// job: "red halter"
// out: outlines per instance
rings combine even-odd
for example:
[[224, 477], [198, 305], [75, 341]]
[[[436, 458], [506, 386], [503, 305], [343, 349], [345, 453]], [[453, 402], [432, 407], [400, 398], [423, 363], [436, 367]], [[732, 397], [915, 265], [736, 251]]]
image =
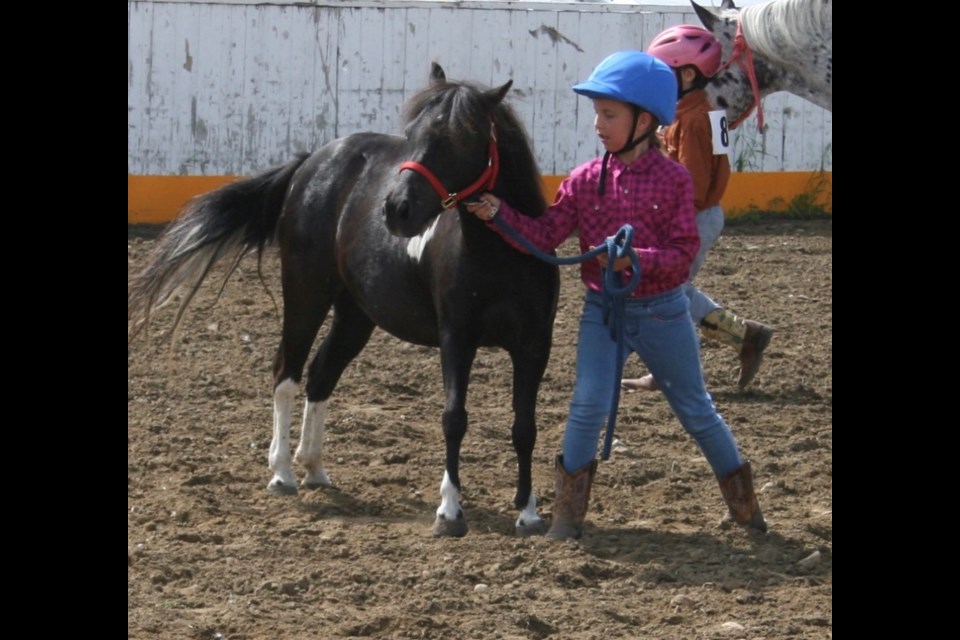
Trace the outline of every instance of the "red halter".
[[735, 36], [733, 49], [730, 59], [721, 66], [716, 73], [719, 73], [728, 67], [735, 61], [739, 63], [746, 73], [750, 82], [753, 93], [753, 103], [736, 121], [729, 125], [730, 130], [735, 128], [752, 113], [754, 107], [757, 108], [758, 129], [763, 132], [763, 119], [762, 104], [760, 99], [754, 63], [751, 51], [742, 32], [742, 19], [738, 17], [737, 31]]
[[408, 169], [416, 172], [423, 176], [430, 183], [441, 198], [444, 210], [454, 207], [458, 202], [475, 193], [491, 190], [495, 184], [499, 169], [499, 162], [495, 126], [491, 120], [490, 127], [490, 137], [487, 166], [479, 178], [471, 184], [458, 192], [449, 192], [429, 169], [417, 162], [409, 161], [401, 163], [398, 172]]

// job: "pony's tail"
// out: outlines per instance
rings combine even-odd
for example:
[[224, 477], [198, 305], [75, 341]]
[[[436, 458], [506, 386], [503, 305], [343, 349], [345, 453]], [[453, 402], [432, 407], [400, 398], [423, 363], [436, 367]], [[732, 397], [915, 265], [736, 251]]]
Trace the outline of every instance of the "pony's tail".
[[213, 266], [224, 257], [233, 261], [228, 277], [246, 254], [255, 249], [260, 260], [265, 247], [273, 242], [287, 189], [293, 175], [309, 155], [300, 153], [296, 158], [287, 164], [271, 168], [251, 177], [228, 184], [208, 193], [199, 195], [189, 201], [161, 235], [151, 253], [148, 265], [128, 282], [128, 344], [146, 328], [153, 312], [182, 287], [184, 291], [170, 334], [174, 334], [182, 319], [184, 312]]

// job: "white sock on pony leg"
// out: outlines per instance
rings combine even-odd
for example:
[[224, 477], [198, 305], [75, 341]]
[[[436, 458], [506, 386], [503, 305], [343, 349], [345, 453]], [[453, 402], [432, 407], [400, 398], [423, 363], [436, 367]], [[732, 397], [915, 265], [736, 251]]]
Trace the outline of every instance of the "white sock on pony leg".
[[268, 456], [269, 468], [274, 474], [268, 485], [268, 490], [272, 493], [280, 495], [292, 495], [297, 493], [296, 481], [292, 468], [289, 440], [292, 417], [292, 405], [299, 386], [292, 379], [288, 379], [279, 384], [274, 391], [274, 418], [273, 433]]
[[296, 461], [305, 467], [307, 474], [303, 481], [303, 486], [312, 489], [332, 486], [328, 476], [322, 466], [322, 458], [325, 436], [325, 420], [329, 400], [325, 401], [305, 403], [300, 442], [295, 455]]

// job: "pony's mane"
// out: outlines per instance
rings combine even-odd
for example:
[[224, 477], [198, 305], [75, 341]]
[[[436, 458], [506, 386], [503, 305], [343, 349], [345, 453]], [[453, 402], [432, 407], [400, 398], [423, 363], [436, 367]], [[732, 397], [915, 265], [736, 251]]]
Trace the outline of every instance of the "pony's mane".
[[[514, 110], [504, 99], [495, 106], [492, 116], [496, 129], [500, 160], [500, 168], [497, 191], [519, 210], [533, 217], [539, 216], [546, 208], [547, 204], [542, 194], [541, 178], [528, 133]], [[433, 83], [415, 94], [404, 105], [401, 115], [401, 121], [404, 126], [414, 121], [425, 109], [438, 106], [449, 116], [443, 126], [452, 144], [462, 147], [475, 135], [488, 135], [488, 128], [477, 131], [477, 125], [486, 121], [488, 109], [483, 98], [483, 92], [489, 90], [473, 82], [440, 81]]]
[[740, 10], [740, 17], [745, 37], [751, 48], [774, 60], [788, 65], [796, 64], [796, 60], [784, 57], [783, 51], [803, 51], [809, 48], [811, 41], [810, 37], [816, 34], [821, 36], [832, 43], [832, 11], [828, 2], [821, 0], [774, 0], [765, 3], [747, 6]]

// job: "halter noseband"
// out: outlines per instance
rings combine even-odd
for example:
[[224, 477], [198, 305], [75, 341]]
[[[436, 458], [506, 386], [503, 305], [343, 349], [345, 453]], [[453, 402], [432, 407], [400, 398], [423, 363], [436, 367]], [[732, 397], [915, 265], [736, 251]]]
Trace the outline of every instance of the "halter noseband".
[[406, 169], [414, 171], [424, 177], [439, 195], [444, 210], [452, 208], [460, 201], [478, 192], [491, 190], [495, 184], [499, 169], [499, 156], [498, 152], [495, 126], [491, 119], [490, 126], [490, 139], [488, 147], [488, 164], [478, 179], [468, 186], [458, 192], [449, 192], [430, 170], [418, 162], [408, 161], [401, 163], [398, 173]]
[[732, 131], [753, 112], [753, 107], [757, 108], [758, 129], [763, 132], [763, 119], [762, 104], [760, 99], [753, 56], [742, 30], [742, 16], [738, 16], [737, 28], [731, 57], [718, 70], [716, 75], [727, 68], [735, 61], [744, 69], [750, 82], [753, 95], [753, 101], [748, 109], [741, 114], [736, 121], [728, 126]]

